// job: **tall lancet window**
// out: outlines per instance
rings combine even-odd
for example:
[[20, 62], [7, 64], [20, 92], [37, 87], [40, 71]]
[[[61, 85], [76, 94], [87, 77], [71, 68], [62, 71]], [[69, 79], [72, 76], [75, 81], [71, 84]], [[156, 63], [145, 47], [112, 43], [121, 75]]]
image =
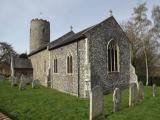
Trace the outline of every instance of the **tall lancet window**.
[[57, 58], [55, 58], [54, 61], [54, 73], [58, 73], [58, 69], [57, 66], [58, 66], [57, 62]]
[[73, 60], [72, 62], [72, 56], [70, 55], [68, 56], [67, 57], [67, 73], [73, 73], [73, 62], [72, 64]]
[[119, 49], [118, 44], [114, 41], [112, 40], [108, 45], [108, 71], [111, 72], [118, 72], [119, 70]]

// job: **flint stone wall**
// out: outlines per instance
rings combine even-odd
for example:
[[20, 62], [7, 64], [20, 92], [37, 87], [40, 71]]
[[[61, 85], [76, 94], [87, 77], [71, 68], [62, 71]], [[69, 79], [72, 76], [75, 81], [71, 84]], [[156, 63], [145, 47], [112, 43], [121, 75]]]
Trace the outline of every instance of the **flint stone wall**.
[[[60, 91], [66, 92], [77, 96], [85, 97], [84, 94], [84, 88], [85, 72], [85, 68], [86, 68], [84, 63], [85, 61], [85, 53], [86, 55], [85, 46], [85, 39], [83, 39], [81, 40], [73, 43], [56, 49], [50, 51], [50, 55], [51, 61], [50, 59], [51, 71], [51, 86], [56, 89]], [[72, 74], [68, 74], [67, 71], [67, 56], [71, 54], [72, 55], [73, 67], [73, 72]], [[58, 73], [54, 73], [54, 64], [53, 62], [56, 57], [57, 59], [57, 63]], [[78, 72], [79, 70], [79, 74]], [[79, 87], [78, 85], [79, 83]]]
[[[91, 64], [91, 85], [92, 89], [95, 85], [99, 85], [103, 86], [104, 92], [106, 93], [114, 90], [115, 87], [117, 87], [121, 89], [127, 87], [128, 87], [129, 83], [130, 74], [129, 69], [130, 71], [130, 62], [131, 64], [130, 57], [131, 57], [130, 53], [131, 45], [128, 39], [125, 34], [122, 30], [118, 24], [115, 20], [115, 19], [111, 17], [106, 21], [103, 22], [95, 27], [96, 28], [91, 29], [89, 33], [87, 33], [87, 35], [89, 43], [89, 57]], [[119, 58], [120, 68], [119, 72], [109, 72], [108, 69], [108, 57], [107, 46], [110, 40], [115, 40], [119, 47]]]
[[[31, 61], [33, 69], [33, 79], [37, 79], [39, 80], [41, 85], [47, 86], [47, 81], [44, 81], [47, 79], [45, 79], [47, 75], [47, 72], [49, 64], [49, 58], [48, 60], [49, 56], [49, 53], [47, 49], [45, 50], [44, 50], [33, 55], [28, 58], [32, 60]], [[43, 64], [45, 64], [44, 61], [46, 61], [46, 66]], [[46, 70], [44, 72], [44, 68], [45, 66]]]

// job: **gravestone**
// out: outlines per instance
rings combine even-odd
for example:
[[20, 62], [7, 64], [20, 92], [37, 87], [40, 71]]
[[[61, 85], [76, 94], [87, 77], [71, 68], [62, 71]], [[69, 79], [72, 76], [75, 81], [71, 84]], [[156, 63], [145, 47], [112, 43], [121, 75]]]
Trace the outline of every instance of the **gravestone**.
[[100, 86], [96, 86], [91, 90], [90, 97], [90, 120], [94, 120], [99, 119], [103, 120], [104, 118], [103, 109], [104, 105], [103, 101], [104, 103], [103, 96], [103, 90]]
[[113, 95], [113, 112], [116, 112], [120, 110], [121, 98], [121, 92], [119, 88], [115, 88]]
[[130, 79], [129, 83], [132, 84], [132, 83], [136, 83], [138, 87], [138, 78], [135, 71], [135, 67], [131, 64], [130, 65]]
[[135, 105], [138, 101], [138, 91], [137, 84], [135, 83], [131, 83], [129, 87], [129, 106], [131, 106]]
[[153, 97], [156, 97], [157, 95], [157, 89], [156, 84], [153, 84], [153, 86], [152, 90], [153, 88], [152, 93], [153, 93]]
[[25, 90], [26, 88], [25, 78], [23, 74], [22, 74], [20, 78], [19, 90]]
[[139, 85], [139, 99], [142, 100], [144, 99], [144, 87], [142, 82], [140, 80]]
[[0, 82], [3, 82], [5, 79], [6, 78], [2, 75], [0, 75]]
[[25, 83], [29, 85], [32, 81], [33, 80], [29, 77], [25, 76]]
[[32, 88], [35, 89], [33, 88], [38, 88], [39, 86], [39, 80], [35, 79], [37, 80], [33, 80], [32, 83]]
[[17, 86], [18, 82], [17, 78], [14, 76], [10, 76], [11, 86], [14, 87], [12, 86]]

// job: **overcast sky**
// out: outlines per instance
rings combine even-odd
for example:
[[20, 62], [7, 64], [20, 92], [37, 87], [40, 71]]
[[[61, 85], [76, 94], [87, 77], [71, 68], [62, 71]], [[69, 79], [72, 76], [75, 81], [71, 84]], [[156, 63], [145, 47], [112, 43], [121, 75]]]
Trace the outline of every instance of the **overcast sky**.
[[[124, 21], [130, 18], [133, 11], [133, 7], [138, 6], [136, 5], [144, 0], [0, 0], [0, 41], [5, 41], [11, 44], [18, 53], [27, 52], [29, 51], [29, 39], [30, 20], [34, 18], [41, 18], [46, 19], [50, 21], [51, 33], [51, 41], [70, 31], [70, 27], [72, 24], [74, 32], [77, 32], [85, 28], [95, 24], [105, 19], [109, 16], [108, 12], [111, 8], [113, 12], [113, 15], [119, 23], [120, 22]], [[151, 9], [153, 5], [157, 4], [160, 5], [160, 0], [145, 0], [147, 3], [148, 8]]]

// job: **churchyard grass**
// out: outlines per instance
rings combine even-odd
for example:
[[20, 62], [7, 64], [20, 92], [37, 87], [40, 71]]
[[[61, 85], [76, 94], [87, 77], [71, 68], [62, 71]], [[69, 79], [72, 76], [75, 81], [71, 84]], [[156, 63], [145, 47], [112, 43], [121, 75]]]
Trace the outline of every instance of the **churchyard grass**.
[[[11, 87], [8, 81], [4, 81], [6, 82], [0, 82], [0, 112], [3, 112], [14, 120], [88, 120], [89, 118], [89, 100], [87, 99], [79, 99], [73, 96], [63, 93], [57, 91], [53, 89], [47, 88], [40, 86], [41, 87], [37, 89], [33, 89], [32, 90], [31, 85], [27, 86], [27, 90], [21, 91], [16, 87], [11, 88]], [[157, 97], [152, 97], [152, 88], [150, 87], [145, 87], [145, 96], [144, 100], [140, 102], [136, 105], [132, 107], [128, 107], [128, 90], [124, 90], [122, 93], [122, 106], [120, 111], [115, 113], [112, 112], [112, 95], [110, 94], [105, 96], [105, 115], [107, 118], [107, 120], [159, 120], [160, 116], [159, 112], [160, 110], [160, 96], [158, 93]], [[160, 90], [158, 87], [158, 92], [159, 94]]]
[[41, 87], [37, 89], [32, 89], [30, 84], [25, 91], [20, 91], [18, 87], [19, 86], [15, 87], [11, 88], [11, 87], [7, 80], [6, 82], [0, 83], [0, 111], [7, 114], [7, 115], [15, 120], [76, 120], [83, 119], [85, 120], [88, 116], [88, 111], [89, 111], [88, 107], [89, 103], [88, 100], [83, 99], [79, 99], [75, 97], [65, 94], [49, 88]]

